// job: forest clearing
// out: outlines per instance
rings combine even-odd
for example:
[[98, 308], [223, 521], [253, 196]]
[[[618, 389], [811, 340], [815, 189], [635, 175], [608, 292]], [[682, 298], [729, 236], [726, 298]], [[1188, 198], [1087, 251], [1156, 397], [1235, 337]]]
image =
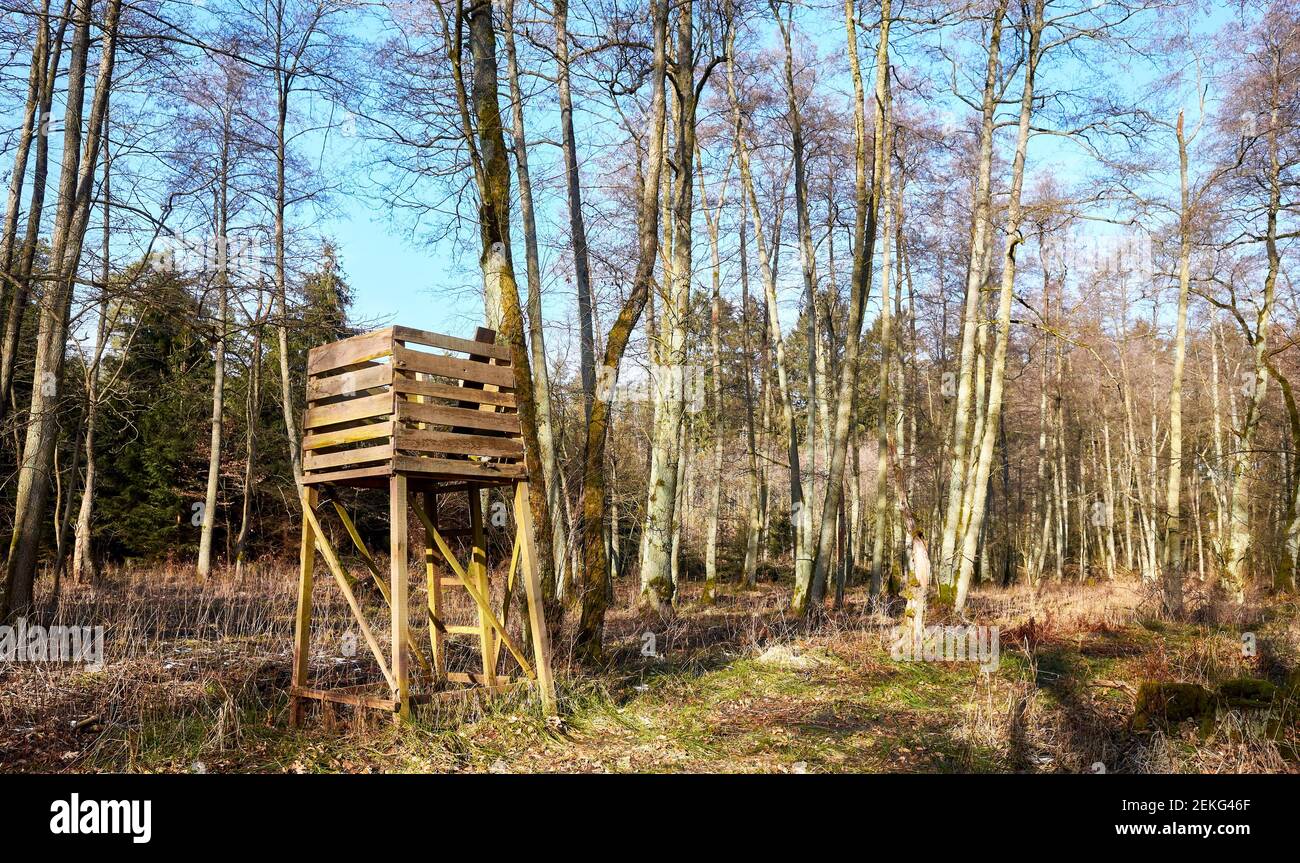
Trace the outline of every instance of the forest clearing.
[[[669, 622], [636, 614], [626, 590], [609, 622], [609, 665], [597, 671], [558, 662], [561, 720], [548, 722], [532, 699], [493, 699], [418, 713], [412, 726], [394, 726], [375, 712], [340, 706], [297, 732], [287, 722], [293, 604], [292, 573], [273, 569], [196, 588], [186, 571], [113, 574], [107, 592], [74, 590], [62, 606], [68, 619], [107, 622], [110, 648], [102, 671], [65, 674], [35, 667], [7, 676], [0, 685], [0, 747], [9, 754], [5, 771], [254, 772], [1070, 772], [1297, 772], [1300, 638], [1293, 604], [1258, 609], [1250, 618], [1215, 623], [1165, 622], [1150, 613], [1159, 598], [1131, 583], [988, 589], [972, 596], [973, 614], [1002, 628], [1000, 662], [992, 674], [965, 662], [899, 662], [890, 658], [892, 619], [870, 612], [865, 590], [854, 589], [843, 608], [810, 632], [788, 617], [778, 585], [724, 592], [715, 605], [699, 605], [699, 584], [690, 584], [680, 614]], [[1133, 724], [1142, 684], [1193, 683], [1214, 691], [1245, 678], [1277, 686], [1260, 701], [1220, 705], [1204, 729], [1200, 719]], [[351, 625], [346, 608], [339, 599], [322, 609], [320, 670], [346, 679], [363, 665], [338, 647]], [[1241, 632], [1250, 631], [1279, 650], [1243, 658]], [[646, 632], [653, 633], [658, 656], [643, 655]]]

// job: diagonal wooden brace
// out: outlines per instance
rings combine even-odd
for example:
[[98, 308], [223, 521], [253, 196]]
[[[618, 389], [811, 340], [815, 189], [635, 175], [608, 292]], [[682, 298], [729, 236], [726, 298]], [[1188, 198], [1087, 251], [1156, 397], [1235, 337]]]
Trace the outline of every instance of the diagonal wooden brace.
[[493, 612], [488, 602], [480, 593], [454, 555], [443, 537], [433, 524], [417, 500], [412, 496], [410, 504], [428, 533], [443, 554], [452, 570], [481, 611], [485, 619], [492, 627], [530, 680], [536, 680], [536, 675], [531, 665], [525, 658], [522, 652], [508, 634]]
[[[391, 610], [391, 600], [388, 586], [371, 554], [363, 542], [357, 529], [344, 508], [337, 500], [332, 500], [333, 505], [348, 534], [371, 574], [373, 581]], [[408, 632], [407, 644], [420, 666], [428, 673], [432, 667], [413, 636]]]
[[360, 606], [351, 589], [336, 554], [321, 528], [317, 515], [312, 507], [306, 506], [303, 511], [315, 534], [316, 547], [320, 551], [353, 613], [365, 639], [375, 658], [385, 679], [391, 688], [396, 688], [395, 680], [386, 663], [383, 652], [365, 619]]
[[[503, 598], [501, 622], [504, 627], [508, 625], [510, 607], [516, 575], [521, 554], [521, 530], [517, 527]], [[500, 640], [498, 637], [496, 650], [499, 654]]]

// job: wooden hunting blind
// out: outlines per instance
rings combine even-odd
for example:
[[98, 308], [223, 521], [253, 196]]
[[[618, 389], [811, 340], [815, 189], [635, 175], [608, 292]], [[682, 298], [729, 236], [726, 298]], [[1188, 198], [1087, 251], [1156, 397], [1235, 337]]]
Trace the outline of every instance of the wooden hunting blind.
[[[291, 722], [300, 724], [306, 699], [382, 709], [407, 718], [413, 705], [456, 693], [492, 693], [535, 683], [546, 713], [555, 709], [549, 640], [543, 617], [526, 465], [509, 347], [495, 343], [495, 332], [480, 327], [474, 341], [396, 325], [310, 349], [302, 444], [304, 480], [299, 589], [291, 695]], [[308, 681], [313, 578], [317, 551], [322, 556], [384, 678], [384, 683], [329, 689], [313, 688]], [[343, 488], [388, 489], [390, 530], [390, 574], [387, 581], [334, 490]], [[513, 501], [514, 534], [502, 603], [494, 608], [487, 558], [482, 496], [487, 489], [499, 489]], [[408, 506], [423, 527], [430, 653], [427, 657], [409, 629]], [[392, 612], [388, 650], [373, 633], [352, 587], [370, 577]], [[364, 566], [361, 580], [348, 576], [322, 525], [325, 501], [329, 501]], [[527, 602], [531, 661], [508, 631], [508, 612], [516, 581], [521, 581]], [[463, 636], [476, 640], [481, 669], [448, 672], [446, 638]], [[465, 590], [477, 614], [477, 625], [452, 625], [447, 619], [443, 588]], [[454, 527], [441, 523], [439, 499], [465, 494], [469, 525]], [[468, 536], [468, 558], [462, 565], [446, 537]], [[409, 658], [418, 662], [426, 684], [413, 693]], [[514, 677], [501, 672], [508, 655], [519, 668]], [[452, 575], [438, 567], [439, 555]]]

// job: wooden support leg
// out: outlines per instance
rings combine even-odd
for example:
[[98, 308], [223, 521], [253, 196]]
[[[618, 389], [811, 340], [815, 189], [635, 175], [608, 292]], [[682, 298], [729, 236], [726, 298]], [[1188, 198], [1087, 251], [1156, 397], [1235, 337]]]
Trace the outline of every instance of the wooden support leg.
[[400, 704], [396, 721], [410, 719], [407, 643], [409, 630], [408, 605], [407, 480], [405, 476], [395, 475], [390, 478], [390, 489], [391, 627], [392, 667], [393, 679], [392, 698]]
[[[292, 684], [294, 688], [307, 687], [312, 606], [313, 573], [315, 553], [315, 536], [311, 521], [306, 514], [306, 510], [314, 508], [318, 499], [318, 490], [309, 487], [304, 489], [301, 504], [304, 508], [302, 523], [300, 551], [300, 573], [293, 659]], [[290, 705], [290, 722], [295, 727], [300, 727], [303, 716], [304, 700], [293, 694]]]
[[548, 631], [545, 619], [537, 560], [532, 513], [529, 501], [529, 483], [516, 483], [514, 506], [518, 529], [516, 541], [521, 543], [520, 568], [528, 606], [530, 629], [534, 650], [534, 669], [543, 711], [547, 715], [554, 715], [556, 711], [556, 697], [551, 665], [551, 651]]
[[[467, 492], [471, 532], [471, 552], [468, 569], [468, 575], [484, 598], [491, 602], [490, 582], [488, 577], [482, 505], [482, 488], [471, 483]], [[493, 630], [481, 608], [478, 614], [483, 675], [488, 686], [496, 685], [496, 648]]]
[[[429, 635], [433, 661], [434, 682], [436, 686], [446, 683], [446, 665], [444, 641], [444, 630], [441, 576], [435, 567], [435, 556], [437, 552], [432, 537], [426, 533], [424, 549], [429, 620]], [[423, 496], [425, 510], [430, 516], [436, 526], [438, 522], [437, 495], [426, 491]]]

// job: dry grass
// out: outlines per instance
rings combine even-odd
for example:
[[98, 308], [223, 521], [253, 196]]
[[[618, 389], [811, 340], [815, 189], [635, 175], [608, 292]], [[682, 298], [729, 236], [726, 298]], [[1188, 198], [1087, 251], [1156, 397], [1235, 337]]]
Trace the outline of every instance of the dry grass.
[[[201, 585], [185, 570], [110, 571], [99, 588], [70, 586], [45, 623], [106, 627], [106, 665], [100, 672], [53, 664], [0, 665], [0, 771], [706, 771], [763, 772], [865, 771], [1186, 772], [1296, 771], [1298, 626], [1294, 604], [1258, 605], [1229, 616], [1200, 606], [1186, 623], [1151, 618], [1147, 589], [1139, 583], [993, 588], [975, 591], [968, 613], [972, 622], [1001, 627], [1001, 666], [993, 675], [966, 663], [896, 663], [889, 658], [890, 618], [855, 589], [845, 605], [809, 626], [786, 615], [786, 587], [766, 584], [752, 591], [725, 591], [714, 606], [698, 605], [698, 585], [688, 585], [677, 614], [665, 619], [635, 611], [630, 585], [623, 585], [607, 629], [608, 666], [582, 670], [569, 663], [570, 631], [556, 638], [563, 723], [546, 723], [530, 698], [446, 706], [401, 729], [370, 711], [315, 710], [302, 732], [285, 725], [296, 578], [288, 566], [252, 567], [238, 583], [226, 572]], [[1179, 681], [1211, 686], [1236, 677], [1270, 679], [1288, 694], [1267, 711], [1221, 710], [1209, 737], [1188, 723], [1137, 734], [1128, 728], [1137, 688], [1143, 681]], [[381, 680], [362, 641], [352, 657], [342, 645], [356, 626], [333, 584], [317, 581], [312, 673], [317, 683], [336, 686]], [[374, 591], [361, 591], [377, 636], [386, 641], [385, 609]], [[469, 599], [451, 590], [453, 622], [471, 622]], [[1254, 657], [1242, 656], [1242, 632], [1253, 632], [1260, 649]], [[469, 646], [451, 657], [452, 667], [469, 667]], [[642, 655], [650, 632], [658, 656]]]

